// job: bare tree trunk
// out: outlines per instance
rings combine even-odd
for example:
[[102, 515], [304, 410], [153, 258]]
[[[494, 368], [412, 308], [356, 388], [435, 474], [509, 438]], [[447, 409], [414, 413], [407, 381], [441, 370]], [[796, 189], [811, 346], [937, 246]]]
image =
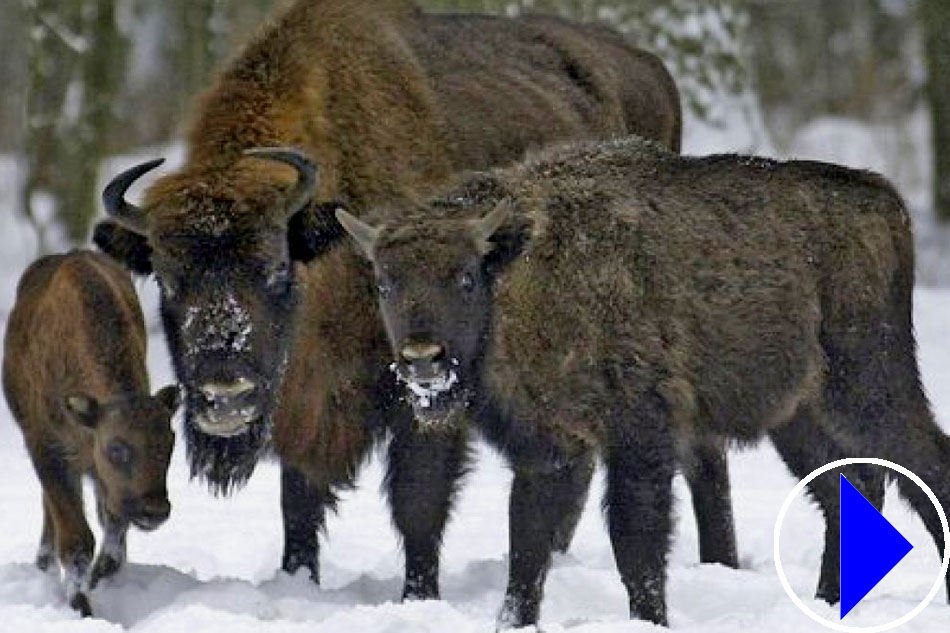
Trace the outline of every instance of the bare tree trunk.
[[934, 155], [934, 202], [937, 218], [943, 222], [950, 222], [950, 4], [945, 0], [922, 0], [921, 10], [925, 35], [925, 53], [928, 69], [928, 91], [932, 114], [933, 145]]
[[4, 86], [0, 93], [0, 152], [18, 151], [22, 146], [25, 127], [25, 101], [27, 74], [26, 57], [26, 44], [27, 40], [26, 13], [20, 4], [12, 4], [3, 10], [3, 19], [0, 19], [0, 86]]
[[115, 121], [113, 105], [125, 72], [128, 45], [118, 31], [115, 19], [115, 0], [86, 0], [64, 3], [54, 0], [32, 0], [26, 3], [33, 32], [29, 53], [30, 81], [27, 101], [28, 123], [25, 146], [27, 172], [22, 208], [37, 227], [40, 249], [44, 251], [52, 247], [50, 234], [51, 223], [61, 228], [66, 241], [71, 244], [80, 244], [85, 241], [91, 223], [99, 209], [96, 189], [99, 163], [104, 154], [106, 134]]
[[29, 80], [27, 102], [27, 129], [25, 143], [26, 178], [21, 209], [30, 221], [36, 226], [40, 251], [48, 250], [45, 222], [50, 218], [42, 217], [40, 193], [49, 193], [51, 203], [55, 203], [56, 194], [53, 190], [62, 147], [58, 141], [60, 123], [64, 116], [67, 87], [71, 82], [81, 47], [78, 32], [78, 9], [55, 11], [55, 1], [47, 0], [24, 1], [23, 6], [28, 13], [28, 22], [33, 33], [28, 43]]
[[84, 183], [74, 182], [76, 200], [83, 200], [83, 206], [74, 212], [61, 213], [59, 217], [66, 228], [68, 240], [74, 244], [83, 242], [99, 209], [97, 185], [98, 167], [107, 150], [107, 135], [118, 122], [117, 99], [125, 77], [130, 46], [126, 37], [120, 33], [116, 20], [116, 6], [119, 0], [92, 0], [84, 11], [84, 31], [92, 44], [81, 58], [81, 80], [85, 90], [82, 100], [79, 125], [83, 154], [75, 157], [76, 161], [84, 164]]

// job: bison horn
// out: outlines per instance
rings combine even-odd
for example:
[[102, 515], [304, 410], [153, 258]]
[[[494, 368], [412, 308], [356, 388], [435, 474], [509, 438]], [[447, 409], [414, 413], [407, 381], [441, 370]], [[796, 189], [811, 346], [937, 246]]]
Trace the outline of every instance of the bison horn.
[[132, 184], [143, 175], [159, 166], [164, 162], [164, 157], [142, 163], [126, 170], [114, 177], [103, 190], [102, 200], [108, 215], [123, 228], [144, 236], [147, 232], [147, 215], [145, 211], [125, 200], [125, 194]]
[[380, 228], [372, 226], [363, 222], [343, 209], [339, 207], [335, 213], [337, 219], [343, 227], [356, 241], [362, 250], [368, 258], [372, 258], [375, 245], [381, 232]]
[[300, 150], [288, 147], [255, 147], [244, 151], [245, 155], [282, 162], [295, 168], [298, 173], [298, 181], [294, 189], [289, 196], [289, 202], [286, 211], [287, 220], [310, 202], [314, 196], [317, 188], [317, 167], [310, 157]]
[[512, 208], [511, 204], [507, 201], [503, 201], [484, 217], [470, 221], [470, 225], [473, 237], [478, 247], [484, 254], [488, 249], [488, 241], [510, 216]]

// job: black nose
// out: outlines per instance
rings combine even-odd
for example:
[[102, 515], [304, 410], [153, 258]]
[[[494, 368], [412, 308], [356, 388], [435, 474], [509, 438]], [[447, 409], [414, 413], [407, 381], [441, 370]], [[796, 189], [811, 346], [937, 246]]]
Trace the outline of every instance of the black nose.
[[128, 498], [123, 500], [123, 510], [127, 518], [141, 528], [150, 530], [159, 526], [170, 516], [171, 505], [166, 495], [155, 494], [140, 498]]
[[144, 505], [142, 514], [151, 522], [156, 523], [164, 522], [169, 517], [171, 509], [171, 503], [166, 499], [148, 500]]
[[445, 348], [441, 344], [431, 343], [422, 343], [414, 342], [403, 345], [400, 351], [402, 358], [409, 363], [427, 362], [431, 363], [440, 361], [445, 355]]

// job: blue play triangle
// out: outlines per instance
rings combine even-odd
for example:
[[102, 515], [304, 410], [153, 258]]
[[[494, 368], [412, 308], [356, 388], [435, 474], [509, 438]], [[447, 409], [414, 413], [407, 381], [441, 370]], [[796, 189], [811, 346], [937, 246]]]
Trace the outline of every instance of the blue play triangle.
[[840, 618], [844, 617], [914, 548], [844, 476], [840, 474], [840, 587], [841, 591]]

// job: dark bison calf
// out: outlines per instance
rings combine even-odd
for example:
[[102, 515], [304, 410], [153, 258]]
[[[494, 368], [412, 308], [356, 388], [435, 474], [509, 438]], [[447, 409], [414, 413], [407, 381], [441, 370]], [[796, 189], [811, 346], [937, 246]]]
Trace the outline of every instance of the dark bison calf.
[[[671, 483], [676, 459], [699, 437], [722, 436], [748, 443], [768, 434], [796, 477], [838, 457], [875, 455], [903, 464], [920, 475], [950, 508], [949, 439], [937, 428], [920, 385], [911, 320], [913, 257], [909, 219], [899, 195], [878, 175], [815, 162], [785, 162], [734, 156], [686, 158], [633, 139], [555, 149], [509, 169], [476, 176], [427, 204], [404, 211], [401, 222], [373, 227], [340, 210], [336, 215], [373, 263], [385, 327], [419, 424], [436, 436], [470, 418], [513, 465], [510, 577], [500, 622], [514, 626], [536, 623], [557, 517], [582, 494], [569, 473], [591, 453], [600, 453], [607, 466], [606, 510], [615, 559], [629, 595], [631, 616], [666, 624], [665, 569], [671, 525]], [[919, 489], [900, 480], [900, 492], [919, 513], [941, 550], [944, 544], [936, 511]], [[819, 478], [811, 487], [827, 518], [829, 535], [838, 535], [837, 482]], [[822, 579], [837, 586], [837, 538], [830, 538]], [[390, 208], [381, 217], [401, 217]]]
[[[166, 475], [174, 442], [170, 419], [178, 405], [178, 388], [170, 385], [151, 397], [145, 363], [146, 337], [143, 319], [128, 273], [104, 255], [75, 250], [69, 254], [44, 257], [28, 267], [19, 284], [16, 303], [10, 315], [4, 343], [3, 386], [7, 402], [24, 435], [25, 444], [42, 487], [44, 519], [36, 565], [46, 571], [56, 555], [64, 570], [69, 604], [85, 616], [92, 615], [87, 594], [101, 578], [115, 573], [126, 559], [126, 535], [130, 522], [143, 530], [155, 530], [169, 516]], [[94, 482], [99, 519], [105, 530], [103, 548], [91, 567], [94, 539], [84, 515], [80, 476], [89, 475]]]

